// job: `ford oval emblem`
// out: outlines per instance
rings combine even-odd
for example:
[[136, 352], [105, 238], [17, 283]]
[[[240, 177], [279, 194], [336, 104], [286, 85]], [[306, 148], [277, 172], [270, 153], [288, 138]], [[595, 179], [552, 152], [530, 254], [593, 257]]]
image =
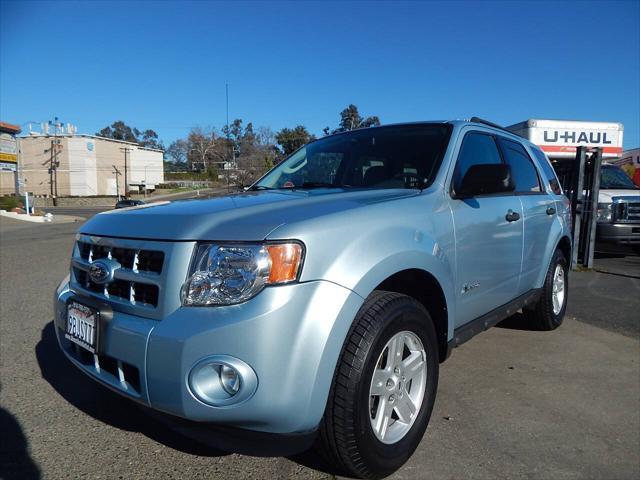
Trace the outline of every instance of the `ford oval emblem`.
[[113, 278], [114, 272], [120, 265], [116, 262], [113, 262], [107, 259], [102, 260], [98, 260], [90, 264], [89, 273], [89, 277], [92, 282], [98, 284], [102, 284], [110, 282]]

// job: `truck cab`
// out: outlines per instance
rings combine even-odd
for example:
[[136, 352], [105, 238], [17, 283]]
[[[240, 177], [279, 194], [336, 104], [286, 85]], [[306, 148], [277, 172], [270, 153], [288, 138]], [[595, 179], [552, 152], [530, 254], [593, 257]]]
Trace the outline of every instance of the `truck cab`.
[[612, 164], [604, 163], [601, 168], [597, 216], [597, 248], [601, 249], [611, 246], [630, 246], [636, 253], [640, 253], [640, 190], [620, 167]]

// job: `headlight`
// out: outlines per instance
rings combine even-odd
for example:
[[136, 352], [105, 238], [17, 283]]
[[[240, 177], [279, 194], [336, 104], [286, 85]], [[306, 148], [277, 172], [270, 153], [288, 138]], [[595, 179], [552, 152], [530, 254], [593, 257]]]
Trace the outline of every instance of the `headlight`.
[[596, 217], [597, 222], [612, 222], [612, 203], [598, 203]]
[[288, 243], [245, 245], [221, 245], [204, 243], [198, 244], [188, 277], [182, 288], [181, 294], [183, 305], [229, 305], [243, 302], [257, 295], [265, 286], [283, 284], [297, 280], [303, 256], [302, 244]]

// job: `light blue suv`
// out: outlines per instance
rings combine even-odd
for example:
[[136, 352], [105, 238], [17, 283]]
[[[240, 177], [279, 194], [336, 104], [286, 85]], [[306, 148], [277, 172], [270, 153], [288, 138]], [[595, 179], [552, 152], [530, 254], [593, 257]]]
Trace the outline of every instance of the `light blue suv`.
[[196, 422], [207, 422], [298, 439], [301, 450], [313, 441], [331, 463], [346, 475], [375, 479], [392, 473], [410, 457], [422, 438], [434, 405], [440, 365], [455, 347], [522, 308], [522, 321], [549, 331], [561, 324], [566, 306], [571, 245], [569, 204], [545, 155], [536, 146], [486, 121], [463, 121], [414, 123], [363, 129], [325, 137], [301, 148], [244, 192], [220, 198], [145, 205], [98, 214], [81, 227], [72, 253], [70, 277], [59, 285], [55, 299], [56, 332], [61, 349], [74, 365], [112, 390], [159, 411]]

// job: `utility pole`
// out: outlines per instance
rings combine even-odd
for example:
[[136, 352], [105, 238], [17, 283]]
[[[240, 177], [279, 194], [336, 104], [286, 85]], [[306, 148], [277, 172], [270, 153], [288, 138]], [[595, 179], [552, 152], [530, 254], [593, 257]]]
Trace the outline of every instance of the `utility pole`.
[[120, 199], [119, 182], [119, 176], [121, 176], [122, 175], [118, 168], [114, 165], [112, 165], [113, 169], [113, 172], [111, 172], [115, 175], [116, 181], [116, 191], [117, 201], [121, 200]]
[[50, 193], [53, 199], [54, 206], [57, 206], [58, 189], [57, 175], [58, 159], [57, 161], [58, 152], [61, 148], [61, 143], [57, 138], [58, 128], [63, 125], [58, 121], [58, 117], [54, 117], [54, 121], [48, 121], [49, 125], [53, 127], [54, 131], [54, 138], [51, 142], [51, 148], [50, 167], [49, 171], [50, 177]]
[[226, 169], [226, 167], [229, 167], [225, 173], [225, 175], [227, 178], [227, 190], [230, 191], [230, 173], [229, 169], [235, 167], [235, 149], [230, 140], [229, 119], [229, 94], [228, 83], [225, 84], [226, 90], [226, 123], [227, 143], [231, 149], [231, 160], [230, 164], [223, 165], [223, 169]]
[[128, 199], [128, 154], [132, 149], [129, 147], [123, 147], [119, 149], [124, 152], [124, 197]]

